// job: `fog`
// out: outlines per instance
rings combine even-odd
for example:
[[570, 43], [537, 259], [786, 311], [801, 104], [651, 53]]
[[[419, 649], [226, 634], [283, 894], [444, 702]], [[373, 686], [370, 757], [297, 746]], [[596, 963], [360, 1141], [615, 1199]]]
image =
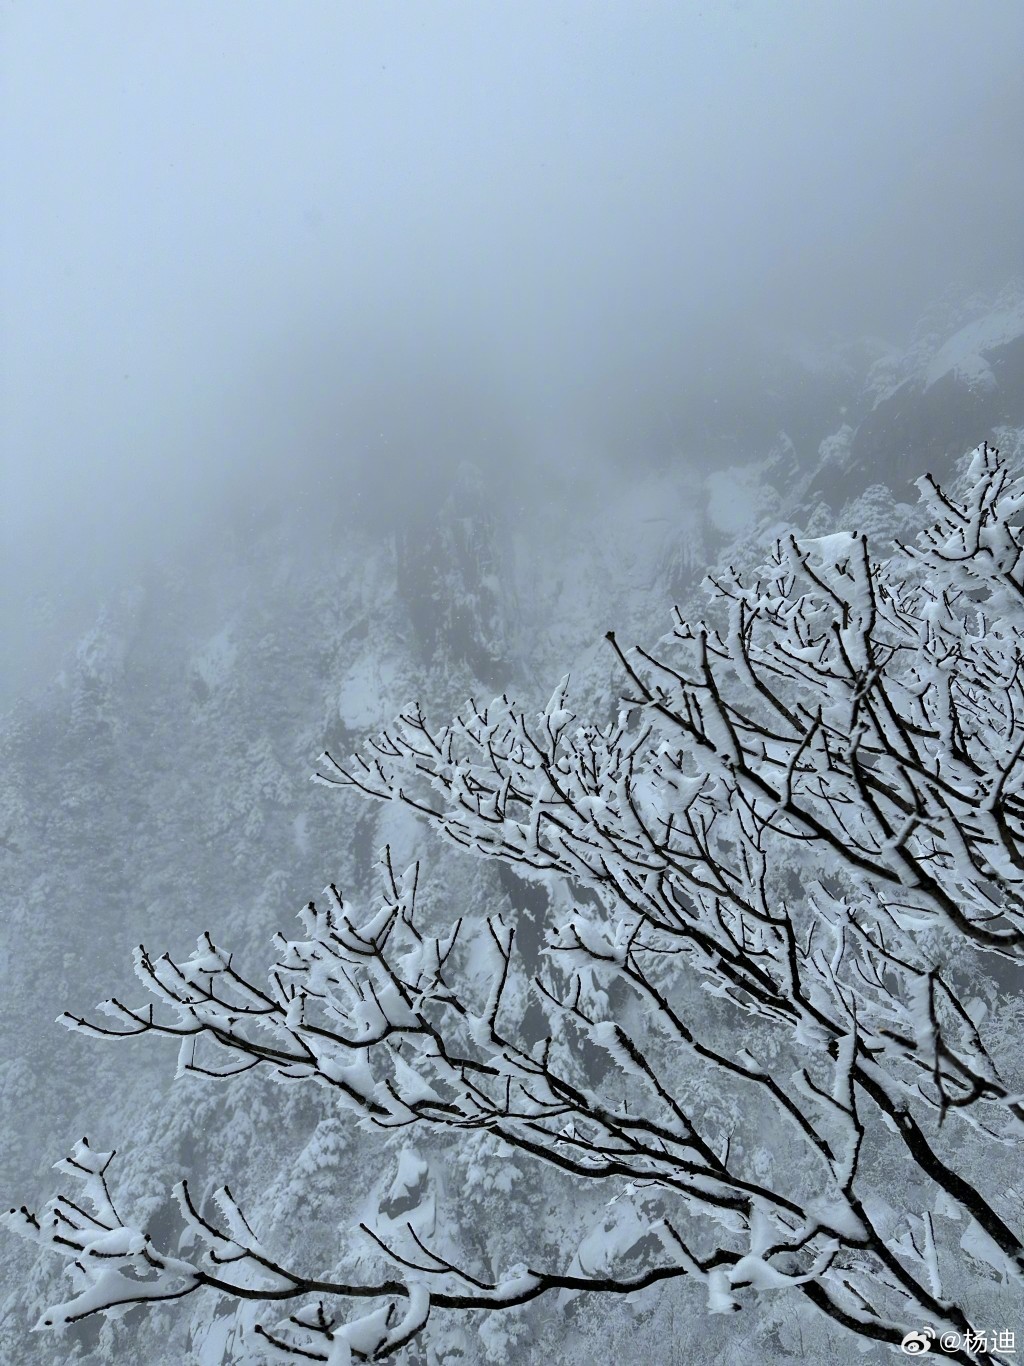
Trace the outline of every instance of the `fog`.
[[381, 523], [428, 494], [441, 465], [465, 457], [528, 483], [545, 463], [644, 460], [674, 450], [700, 461], [698, 410], [742, 397], [778, 337], [899, 336], [943, 289], [999, 286], [1021, 260], [1024, 9], [1017, 0], [860, 0], [856, 3], [556, 3], [256, 3], [252, 1], [4, 4], [0, 12], [2, 157], [2, 524], [9, 695], [48, 665], [35, 616], [41, 589], [69, 629], [85, 623], [99, 595], [251, 495], [304, 510], [328, 497], [363, 505]]

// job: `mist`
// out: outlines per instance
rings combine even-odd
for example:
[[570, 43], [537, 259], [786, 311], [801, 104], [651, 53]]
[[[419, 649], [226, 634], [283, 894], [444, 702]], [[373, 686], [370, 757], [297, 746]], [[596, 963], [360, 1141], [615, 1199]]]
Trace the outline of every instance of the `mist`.
[[472, 459], [509, 491], [550, 465], [707, 458], [707, 412], [743, 401], [781, 338], [899, 337], [945, 288], [995, 288], [1021, 266], [1024, 9], [1015, 0], [822, 3], [317, 3], [89, 4], [5, 5], [0, 13], [0, 120], [6, 200], [1, 245], [4, 628], [10, 666], [2, 701], [53, 665], [38, 628], [41, 594], [63, 631], [84, 626], [100, 597], [250, 499], [292, 509], [298, 521], [331, 498], [383, 527], [429, 497], [450, 464]]

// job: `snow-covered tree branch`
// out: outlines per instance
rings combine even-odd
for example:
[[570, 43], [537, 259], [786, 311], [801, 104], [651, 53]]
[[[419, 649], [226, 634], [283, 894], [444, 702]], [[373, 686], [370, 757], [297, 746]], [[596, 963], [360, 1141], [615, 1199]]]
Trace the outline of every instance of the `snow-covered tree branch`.
[[[110, 1158], [81, 1144], [61, 1168], [84, 1183], [84, 1203], [62, 1194], [43, 1213], [11, 1212], [14, 1228], [68, 1258], [75, 1294], [44, 1317], [46, 1327], [211, 1290], [268, 1307], [256, 1330], [267, 1355], [332, 1362], [384, 1359], [427, 1330], [434, 1310], [499, 1310], [556, 1291], [626, 1294], [683, 1276], [703, 1283], [711, 1313], [738, 1311], [773, 1290], [801, 1297], [856, 1335], [893, 1344], [921, 1323], [968, 1343], [945, 1354], [960, 1363], [1002, 1359], [971, 1348], [972, 1308], [943, 1289], [949, 1267], [965, 1253], [999, 1277], [1024, 1281], [1019, 1202], [986, 1172], [985, 1154], [1020, 1151], [1024, 1099], [1002, 1075], [978, 1007], [978, 985], [1024, 962], [1024, 491], [996, 450], [984, 446], [949, 492], [923, 480], [928, 522], [918, 542], [879, 562], [857, 531], [810, 540], [788, 535], [756, 572], [715, 575], [702, 623], [682, 619], [655, 650], [626, 649], [610, 634], [628, 695], [610, 725], [575, 716], [566, 678], [539, 716], [503, 696], [435, 728], [415, 705], [347, 762], [324, 754], [318, 779], [409, 808], [467, 851], [505, 862], [552, 892], [546, 948], [536, 973], [518, 955], [513, 919], [466, 905], [449, 924], [429, 924], [417, 906], [419, 867], [398, 874], [386, 852], [381, 905], [357, 915], [334, 886], [300, 913], [302, 938], [280, 939], [268, 983], [251, 982], [207, 935], [184, 962], [138, 950], [135, 967], [151, 998], [145, 1006], [106, 1001], [101, 1022], [65, 1017], [69, 1027], [105, 1039], [157, 1033], [180, 1041], [179, 1070], [220, 1078], [260, 1066], [284, 1081], [319, 1082], [364, 1127], [409, 1132], [434, 1131], [459, 1146], [479, 1132], [574, 1183], [601, 1183], [632, 1212], [552, 1265], [467, 1266], [433, 1227], [388, 1221], [352, 1229], [380, 1274], [349, 1282], [286, 1264], [264, 1246], [226, 1187], [204, 1203], [183, 1182], [175, 1192], [186, 1234], [174, 1253], [122, 1219], [106, 1179]], [[527, 1008], [542, 1012], [543, 1031], [525, 1027]]]

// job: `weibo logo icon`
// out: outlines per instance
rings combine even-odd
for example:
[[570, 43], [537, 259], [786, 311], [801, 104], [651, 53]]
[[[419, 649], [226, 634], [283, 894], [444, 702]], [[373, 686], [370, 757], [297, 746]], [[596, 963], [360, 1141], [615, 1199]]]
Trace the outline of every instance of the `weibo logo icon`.
[[907, 1355], [921, 1355], [929, 1353], [935, 1334], [933, 1329], [927, 1327], [920, 1330], [911, 1330], [903, 1338], [900, 1344], [900, 1350]]

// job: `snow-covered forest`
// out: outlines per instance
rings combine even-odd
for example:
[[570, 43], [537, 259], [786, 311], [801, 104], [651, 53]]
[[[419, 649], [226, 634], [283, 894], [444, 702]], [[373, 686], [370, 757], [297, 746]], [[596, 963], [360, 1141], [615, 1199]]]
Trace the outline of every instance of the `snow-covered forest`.
[[[576, 502], [574, 523], [517, 525], [467, 460], [417, 527], [328, 537], [314, 555], [296, 556], [293, 528], [279, 518], [210, 548], [222, 597], [195, 603], [186, 574], [165, 570], [113, 598], [42, 698], [20, 701], [5, 722], [5, 861], [13, 902], [4, 980], [12, 1050], [3, 1072], [10, 1187], [31, 1204], [53, 1196], [58, 1178], [40, 1168], [40, 1151], [55, 1162], [86, 1133], [97, 1151], [119, 1149], [108, 1176], [123, 1218], [173, 1249], [182, 1224], [169, 1190], [184, 1177], [200, 1211], [225, 1180], [266, 1247], [311, 1275], [372, 1279], [381, 1249], [357, 1231], [362, 1222], [392, 1240], [410, 1223], [433, 1250], [490, 1279], [538, 1262], [577, 1277], [657, 1265], [644, 1182], [569, 1183], [481, 1127], [369, 1130], [316, 1083], [282, 1085], [259, 1068], [220, 1082], [179, 1066], [177, 1047], [148, 1040], [108, 1047], [78, 1034], [53, 1038], [54, 1007], [103, 1025], [95, 1006], [104, 994], [140, 1007], [129, 969], [136, 944], [183, 962], [201, 933], [231, 952], [233, 969], [263, 983], [275, 930], [292, 940], [294, 915], [329, 880], [364, 919], [382, 893], [378, 855], [386, 845], [397, 874], [419, 859], [418, 917], [437, 934], [458, 917], [514, 927], [516, 964], [506, 1005], [525, 1048], [552, 1032], [551, 1004], [525, 987], [550, 951], [567, 950], [565, 915], [585, 913], [599, 887], [476, 855], [437, 838], [411, 804], [375, 806], [308, 782], [319, 751], [345, 756], [417, 698], [438, 722], [501, 689], [535, 713], [568, 667], [572, 692], [554, 708], [605, 725], [638, 686], [604, 633], [654, 646], [671, 627], [670, 606], [691, 617], [707, 605], [698, 586], [705, 569], [753, 571], [786, 526], [834, 547], [836, 528], [865, 534], [876, 557], [933, 522], [904, 478], [867, 484], [857, 459], [865, 434], [878, 443], [887, 404], [924, 415], [941, 381], [970, 397], [983, 366], [991, 418], [986, 425], [1019, 475], [1024, 424], [1012, 408], [1024, 343], [1024, 307], [1014, 288], [924, 332], [905, 355], [879, 357], [863, 375], [841, 370], [854, 418], [801, 452], [786, 434], [730, 476], [746, 502], [716, 515], [720, 478], [677, 465], [594, 487]], [[408, 1360], [610, 1359], [626, 1350], [650, 1352], [707, 1308], [708, 1286], [679, 1283], [615, 1302], [568, 1291], [493, 1316], [440, 1314]], [[895, 1241], [942, 1235], [942, 1269], [984, 1322], [1010, 1322], [1020, 1293], [994, 1247], [941, 1189], [924, 1196], [891, 1152], [864, 1186], [872, 1218]], [[69, 1359], [229, 1362], [261, 1359], [252, 1310], [211, 1293], [112, 1321], [87, 1317], [62, 1339]], [[850, 1352], [843, 1328], [788, 1296], [761, 1294], [756, 1313], [702, 1319], [697, 1359], [720, 1360], [731, 1350], [770, 1360]], [[1019, 1086], [1019, 968], [961, 947], [952, 982], [1010, 1097]], [[11, 1238], [2, 1245], [7, 1286], [3, 1355], [12, 1362], [53, 1359], [25, 1329], [69, 1294], [57, 1259]], [[616, 1095], [630, 1066], [599, 1020], [643, 1032], [646, 1008], [612, 992], [592, 963], [579, 1009], [594, 1025], [556, 1031], [592, 1086]], [[692, 1114], [762, 1179], [797, 1155], [796, 1139], [721, 1086], [691, 1096]], [[696, 975], [680, 997], [718, 1047], [766, 1050], [789, 1085], [779, 1046], [712, 975], [710, 997]], [[948, 941], [920, 908], [901, 928], [917, 953]], [[903, 978], [891, 996], [913, 1038], [919, 986]], [[1012, 1147], [1001, 1180], [1001, 1216], [1019, 1225]], [[796, 848], [771, 875], [802, 880], [822, 864]], [[921, 461], [956, 485], [956, 439]], [[953, 1141], [976, 1145], [978, 1175], [1002, 1157], [969, 1128]], [[687, 1064], [659, 1039], [656, 1058], [670, 1087]], [[470, 989], [486, 993], [499, 974], [484, 955]], [[825, 1046], [805, 1023], [802, 1046]]]
[[[982, 131], [1007, 130], [997, 91], [943, 102], [972, 39], [962, 19], [923, 38], [911, 18], [822, 21], [780, 2], [777, 28], [742, 3], [709, 27], [651, 10], [649, 31], [621, 6], [524, 7], [496, 37], [454, 5], [417, 25], [397, 11], [337, 36], [324, 8], [296, 27], [212, 5], [209, 31], [178, 30], [153, 0], [154, 45], [138, 8], [106, 16], [138, 70], [94, 29], [74, 48], [91, 85], [79, 146], [61, 93], [13, 159], [33, 228], [13, 233], [4, 305], [25, 344], [3, 364], [9, 676], [0, 681], [2, 950], [0, 1361], [252, 1366], [278, 1360], [587, 1364], [891, 1360], [899, 1345], [990, 1366], [1024, 1349], [1022, 859], [1024, 292], [1009, 228], [981, 213], [980, 184], [1004, 210], [1020, 196]], [[61, 56], [47, 25], [8, 16], [14, 65], [0, 112], [8, 141], [35, 59]], [[344, 128], [354, 207], [325, 188], [321, 118]], [[900, 69], [908, 85], [865, 103], [863, 75]], [[75, 179], [77, 159], [116, 169], [102, 194]], [[715, 63], [735, 76], [740, 108], [727, 114]], [[827, 99], [798, 44], [837, 77]], [[792, 107], [763, 72], [789, 73]]]

